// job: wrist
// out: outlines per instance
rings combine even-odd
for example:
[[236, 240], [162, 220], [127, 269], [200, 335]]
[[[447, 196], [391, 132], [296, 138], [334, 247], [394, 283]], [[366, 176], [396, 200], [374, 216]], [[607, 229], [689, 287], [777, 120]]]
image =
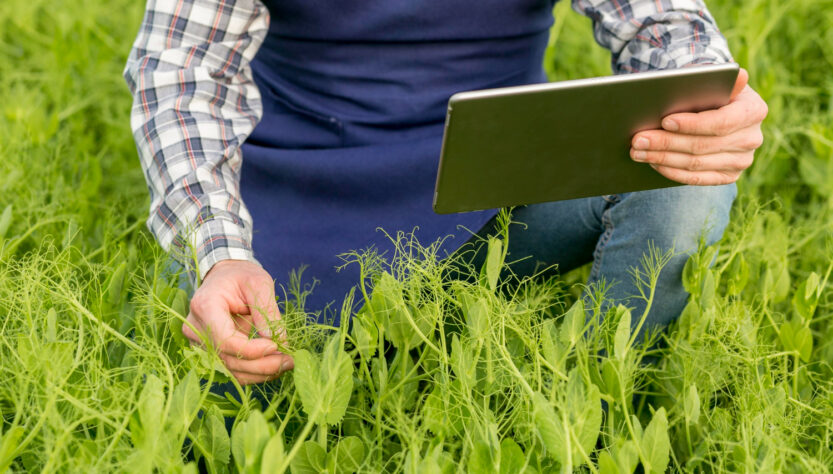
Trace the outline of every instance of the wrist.
[[243, 265], [249, 264], [257, 266], [259, 268], [263, 268], [256, 260], [252, 259], [245, 259], [227, 258], [215, 262], [205, 273], [205, 277], [206, 277], [213, 272], [220, 271], [227, 268]]

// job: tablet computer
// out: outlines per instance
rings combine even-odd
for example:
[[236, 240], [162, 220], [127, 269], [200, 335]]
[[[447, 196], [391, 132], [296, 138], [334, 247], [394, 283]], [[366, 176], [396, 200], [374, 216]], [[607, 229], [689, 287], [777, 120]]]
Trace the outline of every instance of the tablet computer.
[[680, 184], [662, 176], [647, 164], [634, 162], [629, 156], [630, 142], [635, 133], [642, 130], [660, 128], [662, 118], [672, 113], [701, 111], [722, 106], [728, 103], [739, 69], [737, 64], [732, 63], [577, 80], [457, 93], [450, 98], [433, 203], [435, 213], [452, 213], [668, 187]]

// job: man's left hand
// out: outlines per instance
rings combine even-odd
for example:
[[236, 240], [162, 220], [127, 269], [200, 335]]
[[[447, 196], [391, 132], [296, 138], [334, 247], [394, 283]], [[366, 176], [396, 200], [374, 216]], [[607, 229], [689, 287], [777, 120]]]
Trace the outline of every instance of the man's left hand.
[[761, 124], [768, 112], [767, 104], [748, 84], [748, 72], [741, 68], [728, 105], [719, 108], [698, 113], [681, 113], [669, 115], [662, 120], [662, 129], [639, 132], [632, 138], [630, 154], [634, 161], [648, 163], [662, 175], [672, 180], [689, 185], [717, 185], [735, 182], [743, 171], [752, 164], [755, 150], [763, 143]]

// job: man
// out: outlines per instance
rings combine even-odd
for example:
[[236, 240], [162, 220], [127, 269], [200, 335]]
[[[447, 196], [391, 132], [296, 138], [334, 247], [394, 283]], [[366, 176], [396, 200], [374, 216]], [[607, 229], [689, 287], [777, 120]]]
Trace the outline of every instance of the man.
[[[452, 252], [468, 239], [461, 227], [489, 232], [495, 210], [439, 217], [431, 212], [431, 198], [447, 99], [453, 92], [546, 81], [541, 64], [552, 20], [553, 0], [458, 0], [430, 3], [413, 0], [148, 0], [146, 15], [124, 73], [135, 98], [131, 123], [152, 195], [149, 227], [164, 248], [194, 246], [201, 284], [192, 298], [188, 320], [199, 332], [208, 331], [228, 368], [241, 383], [261, 383], [292, 367], [292, 358], [280, 353], [268, 337], [267, 320], [279, 318], [272, 277], [285, 284], [289, 270], [308, 264], [307, 275], [321, 280], [310, 301], [315, 310], [340, 297], [357, 281], [355, 273], [333, 271], [338, 253], [371, 246], [385, 248], [387, 238], [377, 227], [392, 233], [419, 228], [418, 237], [425, 243], [450, 234], [445, 251]], [[666, 116], [661, 129], [636, 134], [630, 156], [669, 178], [692, 186], [528, 206], [517, 210], [513, 218], [527, 224], [526, 229], [513, 229], [509, 241], [512, 260], [528, 256], [514, 270], [529, 275], [538, 263], [559, 265], [562, 271], [593, 260], [592, 280], [618, 281], [609, 295], [624, 301], [636, 292], [628, 274], [653, 242], [662, 249], [690, 250], [705, 228], [710, 243], [721, 237], [736, 190], [734, 184], [762, 142], [760, 127], [767, 108], [740, 73], [731, 104], [714, 111]], [[698, 0], [572, 0], [573, 9], [593, 19], [596, 41], [612, 51], [614, 72], [621, 73], [731, 61], [730, 53], [705, 5]], [[662, 273], [649, 323], [662, 325], [678, 315], [687, 297], [679, 279], [686, 255], [678, 254]], [[246, 331], [254, 325], [263, 337], [248, 339]], [[186, 325], [185, 336], [199, 344], [199, 336]], [[632, 299], [627, 303], [639, 309], [645, 303]]]

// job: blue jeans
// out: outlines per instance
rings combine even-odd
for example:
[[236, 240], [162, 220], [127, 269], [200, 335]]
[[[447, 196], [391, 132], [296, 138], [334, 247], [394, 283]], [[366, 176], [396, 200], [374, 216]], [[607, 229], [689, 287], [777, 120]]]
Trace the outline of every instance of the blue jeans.
[[[542, 203], [516, 208], [512, 214], [512, 220], [526, 225], [510, 225], [507, 262], [518, 261], [509, 267], [519, 276], [530, 276], [543, 269], [555, 265], [561, 274], [587, 263], [593, 261], [588, 284], [594, 284], [603, 279], [609, 287], [606, 297], [632, 308], [634, 325], [645, 310], [646, 302], [640, 297], [630, 271], [641, 266], [641, 261], [652, 242], [661, 252], [673, 249], [674, 255], [660, 273], [655, 295], [644, 329], [666, 325], [680, 314], [686, 303], [688, 294], [682, 286], [681, 275], [689, 254], [697, 248], [702, 236], [709, 245], [720, 239], [728, 223], [730, 210], [737, 193], [736, 184], [720, 186], [683, 186], [566, 201]], [[472, 259], [476, 269], [481, 267], [486, 253], [484, 244]], [[481, 237], [496, 233], [494, 219], [477, 233]]]

